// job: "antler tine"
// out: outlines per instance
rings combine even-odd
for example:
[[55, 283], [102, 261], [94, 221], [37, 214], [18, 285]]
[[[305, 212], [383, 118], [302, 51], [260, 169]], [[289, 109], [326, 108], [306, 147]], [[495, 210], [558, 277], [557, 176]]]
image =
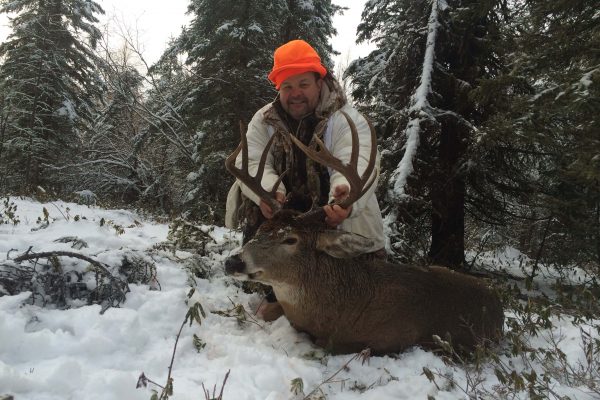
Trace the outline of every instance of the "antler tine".
[[[246, 134], [243, 124], [240, 122], [241, 139], [240, 143], [234, 152], [226, 159], [225, 164], [226, 168], [229, 172], [243, 183], [262, 200], [268, 204], [274, 212], [281, 210], [281, 204], [276, 200], [275, 195], [280, 183], [287, 171], [280, 175], [273, 188], [269, 191], [265, 190], [262, 186], [262, 179], [269, 150], [274, 140], [274, 135], [272, 135], [264, 149], [260, 159], [258, 168], [255, 176], [251, 176], [248, 169], [248, 148]], [[237, 168], [234, 163], [241, 151], [242, 155], [242, 168]]]
[[316, 137], [315, 138], [319, 146], [320, 150], [313, 150], [304, 145], [301, 141], [291, 135], [290, 136], [293, 141], [308, 157], [317, 162], [341, 173], [348, 181], [350, 185], [350, 192], [347, 198], [338, 203], [342, 208], [347, 208], [369, 190], [375, 180], [376, 176], [371, 176], [376, 164], [376, 154], [377, 150], [376, 135], [375, 131], [371, 123], [367, 120], [371, 134], [371, 148], [368, 165], [363, 172], [362, 176], [359, 176], [358, 169], [359, 145], [358, 133], [356, 126], [347, 113], [340, 111], [344, 116], [349, 124], [352, 136], [352, 148], [350, 161], [347, 165], [337, 158], [333, 156], [320, 139]]

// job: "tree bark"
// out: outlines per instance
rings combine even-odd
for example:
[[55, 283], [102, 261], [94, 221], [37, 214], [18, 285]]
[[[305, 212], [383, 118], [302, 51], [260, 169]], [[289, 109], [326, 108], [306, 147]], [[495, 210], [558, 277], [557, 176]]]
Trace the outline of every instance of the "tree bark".
[[432, 191], [432, 229], [431, 244], [428, 256], [432, 264], [447, 266], [453, 269], [464, 269], [464, 199], [465, 190], [464, 181], [456, 179]]
[[465, 207], [465, 183], [459, 172], [460, 162], [464, 154], [466, 147], [461, 128], [452, 120], [447, 119], [442, 122], [438, 158], [438, 166], [433, 174], [430, 190], [432, 209], [432, 225], [431, 244], [428, 256], [432, 264], [447, 266], [453, 269], [463, 269], [466, 264], [464, 259]]

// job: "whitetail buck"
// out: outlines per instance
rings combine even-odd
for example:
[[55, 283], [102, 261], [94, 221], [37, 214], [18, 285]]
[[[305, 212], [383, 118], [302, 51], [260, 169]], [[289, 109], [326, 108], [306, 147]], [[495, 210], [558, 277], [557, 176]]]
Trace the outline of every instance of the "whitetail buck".
[[[441, 267], [424, 267], [389, 263], [361, 253], [372, 245], [370, 240], [354, 234], [328, 228], [321, 222], [315, 222], [315, 212], [323, 219], [322, 207], [304, 214], [289, 210], [279, 210], [280, 206], [273, 198], [279, 181], [270, 193], [260, 185], [270, 141], [260, 161], [257, 174], [253, 177], [248, 173], [247, 146], [244, 133], [239, 148], [226, 161], [227, 169], [279, 212], [262, 225], [253, 239], [244, 245], [238, 258], [230, 258], [226, 264], [226, 272], [239, 279], [246, 279], [271, 285], [288, 319], [295, 328], [309, 334], [317, 344], [335, 353], [357, 352], [369, 347], [374, 354], [398, 352], [412, 345], [435, 346], [433, 335], [450, 340], [456, 349], [470, 350], [481, 341], [497, 340], [502, 332], [504, 314], [499, 298], [479, 279]], [[359, 198], [373, 182], [376, 146], [375, 132], [371, 126], [371, 161], [360, 177], [357, 170], [358, 135], [351, 119], [345, 113], [353, 136], [353, 150], [348, 166], [332, 156], [321, 142], [319, 151], [313, 151], [292, 138], [297, 145], [312, 159], [341, 172], [351, 185], [350, 196], [339, 205], [346, 207]], [[235, 168], [234, 161], [242, 150], [242, 169]]]

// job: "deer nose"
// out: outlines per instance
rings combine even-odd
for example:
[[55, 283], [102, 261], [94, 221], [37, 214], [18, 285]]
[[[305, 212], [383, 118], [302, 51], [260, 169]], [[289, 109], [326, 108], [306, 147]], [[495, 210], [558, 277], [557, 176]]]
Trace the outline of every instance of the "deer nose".
[[226, 274], [231, 275], [237, 273], [242, 273], [245, 271], [246, 267], [245, 263], [244, 263], [238, 255], [234, 255], [236, 256], [229, 257], [225, 262], [225, 270]]

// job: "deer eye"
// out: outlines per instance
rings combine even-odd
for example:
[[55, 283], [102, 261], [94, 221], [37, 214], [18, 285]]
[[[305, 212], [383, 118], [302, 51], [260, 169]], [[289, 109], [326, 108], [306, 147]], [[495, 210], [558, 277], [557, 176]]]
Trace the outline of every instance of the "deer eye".
[[294, 237], [287, 237], [289, 238], [285, 238], [282, 242], [282, 244], [291, 245], [292, 245], [298, 242], [298, 239]]

